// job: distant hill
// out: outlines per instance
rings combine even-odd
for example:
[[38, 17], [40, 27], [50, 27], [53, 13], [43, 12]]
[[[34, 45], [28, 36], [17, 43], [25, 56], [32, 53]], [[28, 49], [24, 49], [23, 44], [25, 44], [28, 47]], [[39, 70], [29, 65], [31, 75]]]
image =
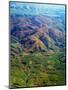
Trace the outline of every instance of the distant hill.
[[63, 18], [61, 21], [61, 18], [57, 18], [59, 19], [55, 18], [47, 17], [43, 15], [41, 16], [42, 15], [36, 16], [29, 16], [31, 17], [27, 16], [28, 17], [14, 16], [12, 15], [10, 18], [10, 26], [12, 42], [13, 42], [14, 38], [17, 38], [17, 42], [19, 42], [21, 44], [22, 48], [25, 52], [34, 51], [46, 51], [51, 50], [55, 51], [58, 50], [62, 50], [65, 46], [65, 41], [64, 43], [65, 39], [65, 33], [63, 21], [62, 22]]

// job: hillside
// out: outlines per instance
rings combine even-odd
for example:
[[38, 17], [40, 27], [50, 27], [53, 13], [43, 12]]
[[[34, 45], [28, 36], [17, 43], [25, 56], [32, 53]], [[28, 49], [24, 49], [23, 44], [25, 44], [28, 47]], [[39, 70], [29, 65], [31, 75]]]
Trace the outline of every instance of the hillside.
[[[65, 63], [66, 65], [65, 56], [65, 31], [66, 33], [65, 28], [65, 9], [63, 5], [55, 5], [56, 6], [54, 9], [54, 5], [47, 5], [43, 4], [45, 5], [40, 4], [39, 6], [35, 4], [29, 4], [29, 6], [26, 2], [25, 4], [19, 3], [11, 3], [10, 6], [10, 15], [9, 19], [10, 23], [10, 68], [10, 86], [11, 88], [22, 87], [42, 86], [60, 85], [65, 85]], [[48, 7], [50, 8], [47, 8]]]

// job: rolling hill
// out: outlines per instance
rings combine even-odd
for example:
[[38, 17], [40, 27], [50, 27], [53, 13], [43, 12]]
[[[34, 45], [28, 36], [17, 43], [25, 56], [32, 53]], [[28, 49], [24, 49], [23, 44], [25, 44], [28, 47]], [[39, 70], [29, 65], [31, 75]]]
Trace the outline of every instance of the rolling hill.
[[10, 5], [10, 15], [9, 19], [10, 23], [10, 88], [25, 87], [43, 86], [60, 85], [64, 85], [66, 84], [65, 71], [65, 67], [66, 63], [65, 58], [65, 37], [65, 7], [62, 5], [56, 5], [40, 4], [22, 3], [16, 3], [11, 2]]

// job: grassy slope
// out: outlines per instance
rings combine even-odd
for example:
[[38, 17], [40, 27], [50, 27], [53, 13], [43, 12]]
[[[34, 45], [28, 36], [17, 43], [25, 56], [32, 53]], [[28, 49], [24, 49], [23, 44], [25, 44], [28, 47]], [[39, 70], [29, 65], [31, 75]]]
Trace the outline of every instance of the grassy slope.
[[20, 55], [21, 58], [20, 59], [15, 57], [13, 59], [12, 57], [11, 64], [11, 70], [10, 83], [11, 87], [27, 87], [36, 86], [40, 86], [55, 85], [64, 85], [65, 83], [65, 63], [63, 62], [59, 59], [61, 55], [61, 57], [65, 54], [62, 52], [57, 52], [52, 55], [46, 56], [44, 51], [44, 53], [39, 52], [41, 53], [36, 53], [38, 52], [31, 54], [27, 54], [25, 53]]

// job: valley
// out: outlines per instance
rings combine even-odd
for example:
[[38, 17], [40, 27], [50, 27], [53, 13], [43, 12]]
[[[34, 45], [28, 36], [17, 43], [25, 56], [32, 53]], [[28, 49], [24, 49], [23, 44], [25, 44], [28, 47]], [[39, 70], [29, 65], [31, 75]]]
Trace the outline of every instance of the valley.
[[[10, 22], [10, 88], [25, 87], [48, 86], [65, 85], [66, 83], [65, 73], [66, 65], [66, 53], [65, 48], [66, 50], [65, 41], [65, 18], [65, 14], [64, 9], [60, 8], [62, 7], [58, 8], [62, 11], [59, 12], [57, 5], [56, 12], [55, 10], [51, 8], [52, 10], [51, 12], [49, 7], [48, 11], [47, 8], [45, 8], [43, 9], [40, 5], [40, 10], [38, 6], [23, 4], [25, 5], [20, 6], [17, 4], [15, 4], [15, 5], [11, 3], [10, 8], [10, 18], [9, 16]], [[17, 8], [20, 11], [18, 12], [17, 13]], [[28, 11], [25, 13], [26, 9]]]

